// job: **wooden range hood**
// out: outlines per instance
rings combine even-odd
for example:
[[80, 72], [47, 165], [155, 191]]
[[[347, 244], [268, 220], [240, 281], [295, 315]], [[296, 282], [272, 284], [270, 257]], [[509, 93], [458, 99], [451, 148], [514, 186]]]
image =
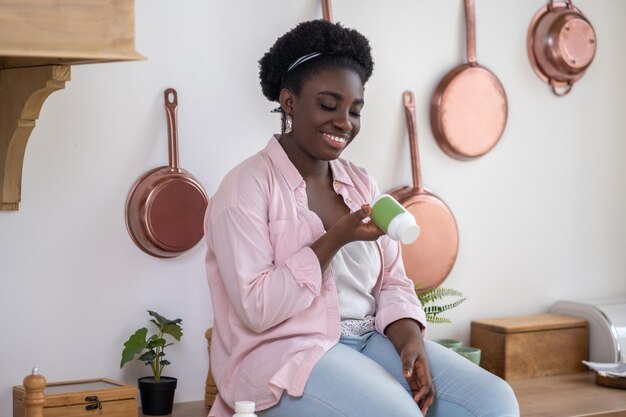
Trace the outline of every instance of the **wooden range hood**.
[[21, 198], [22, 166], [27, 143], [46, 98], [53, 92], [64, 88], [65, 82], [70, 80], [71, 65], [145, 59], [135, 49], [134, 24], [134, 0], [0, 0], [0, 211], [18, 211]]

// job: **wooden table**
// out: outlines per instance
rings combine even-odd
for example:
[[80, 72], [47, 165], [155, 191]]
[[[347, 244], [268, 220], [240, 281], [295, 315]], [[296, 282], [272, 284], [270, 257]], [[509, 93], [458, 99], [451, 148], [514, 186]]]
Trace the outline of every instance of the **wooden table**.
[[582, 372], [578, 373], [556, 376], [524, 379], [509, 381], [519, 401], [522, 417], [580, 417], [584, 416], [603, 417], [626, 417], [626, 390], [603, 387], [595, 384], [595, 377], [593, 372]]
[[[509, 381], [520, 403], [522, 417], [582, 417], [586, 416], [601, 417], [626, 417], [626, 390], [608, 388], [596, 385], [593, 372], [583, 372], [565, 375]], [[172, 417], [206, 417], [209, 412], [202, 401], [175, 404]], [[144, 417], [140, 410], [139, 417]]]
[[[204, 401], [192, 401], [194, 402], [175, 403], [174, 406], [173, 413], [169, 416], [176, 417], [207, 417], [209, 409], [204, 406]], [[140, 407], [139, 412], [139, 417], [144, 417]]]

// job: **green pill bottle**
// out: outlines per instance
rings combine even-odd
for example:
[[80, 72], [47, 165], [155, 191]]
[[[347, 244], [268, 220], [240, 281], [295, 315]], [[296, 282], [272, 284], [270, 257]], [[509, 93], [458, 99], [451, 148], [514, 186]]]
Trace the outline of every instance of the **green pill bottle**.
[[388, 194], [381, 194], [374, 199], [371, 204], [371, 212], [370, 217], [375, 224], [391, 238], [405, 244], [411, 244], [417, 239], [420, 233], [420, 228], [416, 223], [415, 219], [398, 201]]

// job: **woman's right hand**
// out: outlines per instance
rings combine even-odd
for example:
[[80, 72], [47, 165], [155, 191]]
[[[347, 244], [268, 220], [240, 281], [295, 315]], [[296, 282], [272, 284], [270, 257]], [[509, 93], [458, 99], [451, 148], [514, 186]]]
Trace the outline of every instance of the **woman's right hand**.
[[322, 270], [325, 270], [334, 256], [340, 248], [348, 243], [361, 240], [366, 241], [374, 241], [385, 233], [370, 220], [364, 221], [371, 214], [371, 207], [368, 205], [363, 205], [361, 209], [343, 216], [322, 236], [310, 246], [315, 253], [319, 260]]
[[371, 215], [371, 206], [364, 204], [361, 209], [343, 216], [330, 228], [329, 233], [334, 233], [338, 238], [341, 246], [354, 241], [372, 241], [377, 239], [385, 233], [371, 220], [363, 221]]

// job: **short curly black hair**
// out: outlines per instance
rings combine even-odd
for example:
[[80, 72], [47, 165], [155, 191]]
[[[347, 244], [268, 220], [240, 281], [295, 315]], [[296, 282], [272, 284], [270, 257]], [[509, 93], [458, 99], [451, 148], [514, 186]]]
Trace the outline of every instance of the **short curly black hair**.
[[[278, 101], [281, 88], [286, 87], [298, 95], [302, 85], [312, 74], [321, 69], [331, 67], [347, 68], [355, 71], [360, 77], [364, 85], [370, 77], [374, 66], [368, 39], [355, 30], [347, 28], [338, 23], [332, 23], [325, 20], [314, 20], [301, 23], [278, 39], [259, 61], [260, 70], [259, 75], [263, 94], [269, 101]], [[304, 62], [288, 72], [289, 66], [299, 58], [314, 52], [320, 53], [320, 56]]]

